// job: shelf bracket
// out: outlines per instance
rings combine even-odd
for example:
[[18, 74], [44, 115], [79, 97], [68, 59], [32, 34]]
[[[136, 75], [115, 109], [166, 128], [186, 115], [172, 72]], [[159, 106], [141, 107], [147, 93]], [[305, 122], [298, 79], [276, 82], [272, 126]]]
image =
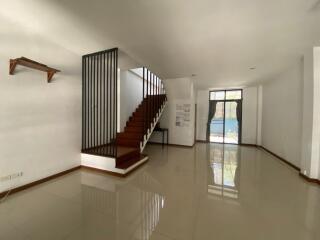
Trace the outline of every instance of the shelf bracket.
[[54, 71], [48, 71], [47, 74], [47, 79], [48, 83], [50, 83], [52, 79], [52, 78], [56, 72]]
[[17, 60], [12, 60], [11, 58], [10, 63], [9, 74], [12, 75], [13, 75], [15, 69], [17, 64]]

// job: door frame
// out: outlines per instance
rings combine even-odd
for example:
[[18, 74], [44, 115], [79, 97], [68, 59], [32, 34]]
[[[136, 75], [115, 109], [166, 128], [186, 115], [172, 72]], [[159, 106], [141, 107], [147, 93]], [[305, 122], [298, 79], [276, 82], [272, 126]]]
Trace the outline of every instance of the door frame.
[[[242, 109], [243, 103], [243, 89], [228, 89], [224, 90], [210, 90], [209, 93], [209, 103], [210, 101], [217, 102], [223, 102], [223, 142], [211, 142], [210, 139], [210, 135], [209, 138], [209, 143], [231, 144], [236, 145], [241, 145], [242, 141], [242, 125], [243, 107]], [[225, 143], [225, 110], [226, 102], [239, 102], [240, 104], [241, 111], [240, 112], [240, 118], [238, 130], [238, 143]], [[225, 99], [226, 97], [226, 92], [228, 92], [229, 91], [241, 91], [241, 99]], [[210, 100], [211, 91], [212, 92], [224, 92], [224, 99], [218, 100]], [[209, 127], [210, 127], [211, 124], [209, 124]], [[210, 133], [210, 129], [209, 129], [209, 133]]]

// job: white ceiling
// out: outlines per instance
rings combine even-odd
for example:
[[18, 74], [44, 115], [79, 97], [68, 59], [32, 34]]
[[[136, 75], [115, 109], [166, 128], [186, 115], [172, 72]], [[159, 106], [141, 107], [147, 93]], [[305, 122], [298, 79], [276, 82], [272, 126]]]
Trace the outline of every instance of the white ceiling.
[[[8, 19], [15, 24], [21, 25], [32, 33], [41, 35], [71, 51], [80, 55], [113, 47], [119, 47], [143, 65], [147, 66], [163, 78], [173, 78], [190, 76], [196, 73], [195, 83], [198, 88], [225, 87], [235, 87], [247, 85], [270, 78], [300, 59], [306, 49], [320, 44], [320, 4], [316, 5], [317, 0], [159, 0], [16, 0], [12, 0], [3, 2], [0, 11], [1, 19]], [[254, 66], [256, 70], [249, 70]]]

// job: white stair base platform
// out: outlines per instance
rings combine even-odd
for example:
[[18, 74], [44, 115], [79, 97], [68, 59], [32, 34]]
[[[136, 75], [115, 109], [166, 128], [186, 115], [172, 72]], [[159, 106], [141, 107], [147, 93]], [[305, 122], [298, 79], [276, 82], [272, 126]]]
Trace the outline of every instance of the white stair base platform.
[[125, 175], [137, 168], [148, 160], [148, 156], [144, 156], [142, 159], [126, 169], [124, 169], [116, 168], [116, 159], [111, 157], [105, 157], [82, 153], [81, 156], [81, 166], [92, 168], [108, 172], [113, 173], [120, 175]]

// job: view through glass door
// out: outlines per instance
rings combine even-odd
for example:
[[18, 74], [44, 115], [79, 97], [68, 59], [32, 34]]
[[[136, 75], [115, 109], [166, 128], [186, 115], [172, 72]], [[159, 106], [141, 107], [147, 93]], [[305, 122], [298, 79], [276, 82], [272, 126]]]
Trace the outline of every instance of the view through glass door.
[[238, 144], [241, 140], [241, 129], [242, 107], [242, 90], [225, 90], [223, 91], [214, 91], [210, 92], [209, 112], [208, 137], [209, 142]]
[[216, 104], [215, 109], [216, 107], [215, 112], [211, 121], [210, 126], [210, 142], [214, 142], [223, 143], [224, 139], [224, 102], [222, 101], [218, 101], [214, 104]]

